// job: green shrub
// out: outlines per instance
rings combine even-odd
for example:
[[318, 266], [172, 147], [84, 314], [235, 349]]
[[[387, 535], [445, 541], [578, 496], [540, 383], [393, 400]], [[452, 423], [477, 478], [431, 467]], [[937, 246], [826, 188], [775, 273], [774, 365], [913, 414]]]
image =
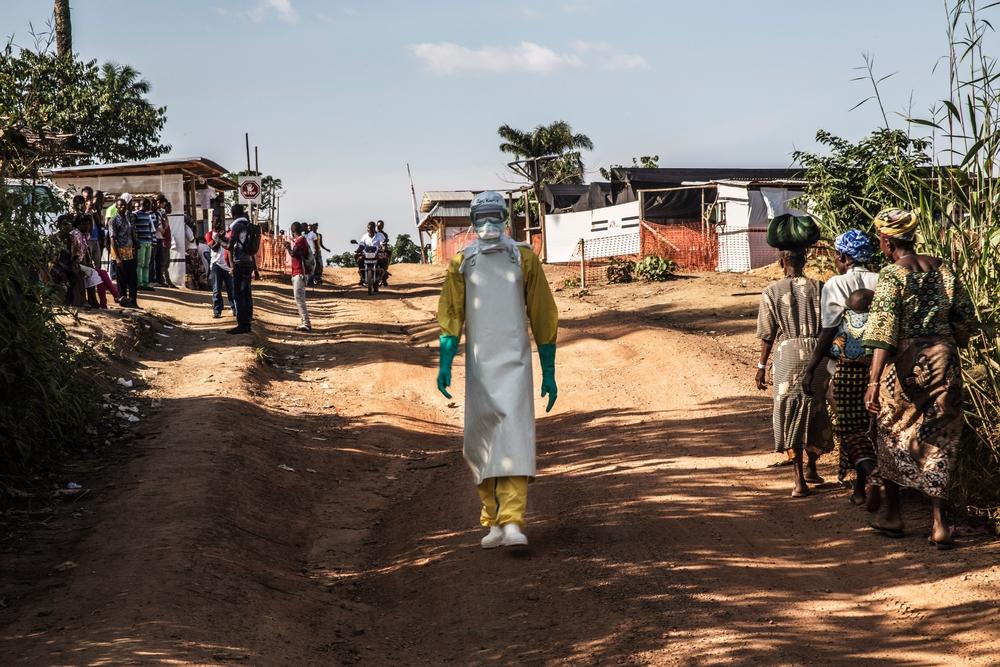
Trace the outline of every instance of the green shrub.
[[637, 277], [649, 282], [662, 282], [675, 278], [677, 266], [675, 261], [658, 256], [648, 256], [634, 263], [634, 272]]
[[53, 301], [61, 292], [51, 292], [39, 279], [39, 271], [44, 270], [55, 252], [51, 242], [44, 236], [40, 220], [22, 205], [19, 197], [5, 191], [0, 194], [0, 470], [9, 471], [52, 459], [68, 445], [79, 442], [86, 422], [96, 403], [77, 376], [78, 360], [69, 345], [65, 330], [56, 320], [58, 310]]

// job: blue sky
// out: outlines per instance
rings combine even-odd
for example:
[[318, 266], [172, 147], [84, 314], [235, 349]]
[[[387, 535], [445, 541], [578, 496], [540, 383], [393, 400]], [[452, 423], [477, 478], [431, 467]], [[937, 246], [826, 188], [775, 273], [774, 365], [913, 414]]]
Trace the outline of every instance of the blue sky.
[[[596, 149], [584, 157], [595, 180], [597, 167], [644, 154], [659, 154], [661, 166], [787, 166], [794, 148], [812, 148], [818, 127], [856, 139], [882, 122], [875, 106], [849, 109], [871, 92], [864, 84], [851, 81], [865, 51], [874, 54], [879, 73], [898, 72], [882, 90], [891, 110], [903, 110], [912, 94], [918, 113], [948, 92], [943, 73], [931, 74], [937, 59], [946, 52], [942, 3], [938, 0], [686, 0], [571, 0], [547, 2], [352, 0], [76, 0], [72, 2], [74, 48], [82, 57], [131, 63], [152, 83], [152, 101], [169, 106], [165, 138], [176, 156], [205, 155], [235, 170], [245, 163], [243, 131], [260, 147], [262, 169], [284, 178], [283, 226], [294, 219], [318, 221], [337, 245], [361, 231], [366, 220], [383, 217], [394, 234], [413, 229], [405, 162], [412, 164], [418, 198], [423, 190], [497, 187], [512, 181], [494, 131], [503, 122], [523, 129], [562, 118], [592, 138]], [[3, 0], [0, 32], [28, 45], [28, 22], [43, 27], [52, 6], [47, 0]]]

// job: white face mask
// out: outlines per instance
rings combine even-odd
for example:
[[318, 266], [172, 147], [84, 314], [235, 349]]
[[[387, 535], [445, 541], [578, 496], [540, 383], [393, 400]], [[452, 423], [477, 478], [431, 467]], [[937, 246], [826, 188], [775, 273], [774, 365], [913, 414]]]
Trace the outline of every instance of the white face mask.
[[504, 225], [501, 219], [488, 219], [476, 224], [475, 229], [477, 235], [481, 240], [488, 241], [492, 241], [498, 239], [501, 235], [504, 229]]

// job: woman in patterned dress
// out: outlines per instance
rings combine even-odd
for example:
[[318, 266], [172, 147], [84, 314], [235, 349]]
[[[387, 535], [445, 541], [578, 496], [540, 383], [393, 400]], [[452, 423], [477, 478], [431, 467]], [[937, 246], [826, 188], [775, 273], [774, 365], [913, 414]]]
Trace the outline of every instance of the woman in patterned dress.
[[874, 352], [865, 400], [867, 410], [877, 417], [877, 443], [878, 473], [884, 483], [886, 499], [884, 512], [869, 525], [890, 538], [904, 536], [899, 486], [905, 486], [920, 491], [932, 500], [932, 531], [929, 540], [942, 550], [953, 547], [951, 532], [943, 517], [943, 501], [947, 494], [963, 425], [963, 390], [958, 346], [967, 345], [973, 314], [970, 298], [953, 272], [938, 258], [917, 254], [914, 249], [917, 218], [915, 212], [891, 209], [879, 213], [874, 222], [880, 234], [880, 248], [891, 261], [880, 273], [863, 345]]
[[[766, 390], [765, 368], [773, 349], [773, 373], [774, 395], [773, 422], [775, 449], [778, 453], [792, 450], [794, 454], [794, 474], [793, 499], [811, 494], [807, 482], [823, 483], [816, 469], [816, 463], [821, 454], [832, 450], [832, 435], [825, 400], [825, 388], [829, 377], [825, 365], [814, 373], [812, 394], [803, 391], [802, 381], [817, 343], [821, 327], [820, 309], [823, 283], [803, 276], [806, 259], [806, 249], [781, 250], [780, 263], [786, 277], [768, 286], [763, 292], [758, 317], [757, 336], [762, 340], [756, 382], [759, 389]], [[807, 465], [803, 466], [803, 449], [807, 455]]]

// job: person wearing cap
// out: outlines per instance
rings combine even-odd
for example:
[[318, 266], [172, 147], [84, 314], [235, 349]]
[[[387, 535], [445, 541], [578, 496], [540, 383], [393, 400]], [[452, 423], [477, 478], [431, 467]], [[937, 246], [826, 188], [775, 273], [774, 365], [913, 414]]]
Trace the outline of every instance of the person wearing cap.
[[[864, 405], [864, 396], [869, 369], [869, 358], [858, 348], [859, 354], [838, 354], [831, 382], [833, 401], [830, 406], [835, 416], [834, 431], [840, 441], [840, 464], [838, 476], [842, 481], [852, 469], [856, 474], [851, 502], [859, 506], [866, 502], [866, 483], [875, 467], [875, 453], [869, 427], [869, 416]], [[836, 237], [834, 261], [837, 274], [823, 284], [821, 296], [821, 333], [801, 383], [805, 394], [812, 396], [815, 371], [826, 359], [831, 347], [841, 330], [852, 294], [859, 290], [874, 290], [879, 274], [868, 267], [874, 257], [875, 247], [869, 235], [859, 229], [850, 229]], [[869, 509], [874, 510], [879, 499], [877, 485], [868, 490]]]
[[879, 234], [880, 248], [890, 262], [880, 272], [862, 345], [873, 353], [864, 405], [877, 418], [877, 473], [885, 488], [883, 512], [869, 525], [883, 535], [895, 538], [905, 535], [899, 487], [913, 488], [931, 499], [932, 527], [929, 542], [941, 550], [953, 547], [953, 537], [944, 517], [943, 503], [948, 494], [963, 427], [963, 394], [961, 364], [957, 348], [967, 346], [975, 321], [974, 307], [960, 280], [942, 259], [916, 253], [915, 246], [919, 220], [917, 212], [888, 208], [877, 215], [873, 222]]
[[126, 192], [121, 194], [116, 203], [116, 212], [109, 226], [110, 236], [110, 253], [116, 269], [116, 275], [119, 285], [120, 304], [124, 307], [138, 308], [137, 299], [138, 288], [137, 255], [138, 240], [136, 233], [134, 215], [129, 211], [132, 198], [132, 194]]
[[547, 413], [556, 402], [555, 361], [558, 312], [540, 262], [530, 247], [515, 242], [505, 233], [506, 205], [502, 196], [495, 192], [484, 192], [474, 197], [469, 210], [476, 238], [449, 263], [438, 306], [438, 319], [441, 329], [437, 389], [450, 400], [451, 369], [463, 329], [466, 336], [465, 424], [463, 454], [474, 475], [481, 503], [480, 524], [489, 531], [481, 541], [482, 548], [525, 547], [528, 542], [524, 532], [528, 484], [536, 475], [533, 385], [528, 329], [530, 325], [537, 346], [542, 371], [541, 396], [548, 396]]

